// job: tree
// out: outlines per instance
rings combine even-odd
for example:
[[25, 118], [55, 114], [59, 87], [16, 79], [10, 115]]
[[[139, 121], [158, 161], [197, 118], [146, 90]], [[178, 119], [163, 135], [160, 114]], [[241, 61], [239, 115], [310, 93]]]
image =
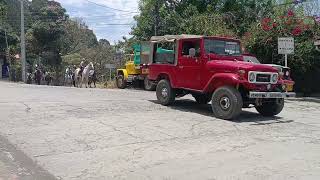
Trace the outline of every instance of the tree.
[[313, 44], [315, 39], [320, 33], [319, 25], [315, 22], [314, 18], [308, 17], [303, 14], [295, 13], [294, 9], [289, 8], [284, 15], [263, 18], [261, 22], [254, 24], [250, 30], [243, 39], [248, 50], [255, 55], [264, 63], [283, 64], [284, 59], [282, 55], [278, 55], [277, 46], [278, 37], [295, 37], [295, 55], [289, 55], [289, 66], [292, 70], [292, 76], [296, 82], [297, 91], [308, 93], [316, 91], [320, 91], [320, 86], [312, 82], [319, 80], [318, 75], [320, 67], [318, 60], [320, 57], [320, 53], [315, 48]]
[[64, 33], [63, 46], [63, 50], [62, 54], [67, 55], [80, 52], [82, 49], [87, 48], [94, 47], [98, 45], [98, 42], [96, 37], [92, 30], [88, 29], [88, 26], [80, 19], [69, 19], [64, 23], [65, 35]]
[[61, 63], [61, 59], [60, 54], [62, 50], [62, 38], [64, 34], [64, 30], [63, 23], [65, 19], [65, 8], [64, 10], [58, 2], [52, 1], [39, 0], [32, 2], [32, 13], [36, 13], [37, 17], [32, 25], [32, 29], [27, 32], [27, 42], [29, 52], [40, 56], [44, 64], [48, 65], [56, 69]]

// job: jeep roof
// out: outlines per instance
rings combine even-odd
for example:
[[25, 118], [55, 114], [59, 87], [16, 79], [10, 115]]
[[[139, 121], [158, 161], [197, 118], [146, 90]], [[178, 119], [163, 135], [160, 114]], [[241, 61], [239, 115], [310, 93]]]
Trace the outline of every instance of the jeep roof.
[[227, 40], [240, 41], [240, 40], [228, 37], [211, 36], [196, 35], [186, 34], [183, 34], [179, 35], [172, 35], [156, 36], [152, 36], [151, 38], [151, 42], [155, 42], [153, 43], [160, 42], [172, 42], [176, 40], [187, 39], [204, 38], [210, 38], [223, 39]]

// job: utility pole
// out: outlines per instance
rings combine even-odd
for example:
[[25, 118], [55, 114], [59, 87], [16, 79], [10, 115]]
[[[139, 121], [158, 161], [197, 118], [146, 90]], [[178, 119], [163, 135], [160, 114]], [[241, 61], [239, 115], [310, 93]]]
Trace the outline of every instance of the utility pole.
[[25, 41], [25, 33], [24, 16], [24, 5], [23, 0], [20, 0], [21, 4], [21, 55], [22, 71], [22, 78], [23, 82], [26, 82], [26, 58]]

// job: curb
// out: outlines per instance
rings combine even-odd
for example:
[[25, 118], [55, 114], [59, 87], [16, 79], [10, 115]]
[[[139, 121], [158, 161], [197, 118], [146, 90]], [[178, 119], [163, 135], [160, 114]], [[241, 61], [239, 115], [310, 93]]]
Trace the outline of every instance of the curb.
[[305, 97], [301, 98], [290, 98], [285, 100], [292, 101], [296, 101], [305, 102], [309, 102], [320, 103], [320, 98]]

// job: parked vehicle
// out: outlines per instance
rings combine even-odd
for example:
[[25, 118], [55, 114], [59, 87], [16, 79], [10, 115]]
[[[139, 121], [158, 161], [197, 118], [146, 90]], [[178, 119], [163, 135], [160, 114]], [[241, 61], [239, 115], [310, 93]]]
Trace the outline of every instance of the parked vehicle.
[[[293, 92], [294, 90], [294, 86], [295, 82], [292, 80], [291, 75], [291, 71], [289, 67], [287, 67], [275, 64], [265, 64], [273, 67], [277, 69], [284, 82], [284, 83], [286, 86], [286, 91], [289, 92]], [[249, 62], [259, 64], [261, 64], [259, 60], [253, 55], [249, 54], [243, 54], [243, 58], [245, 62]]]
[[[194, 35], [167, 35], [165, 36], [156, 36], [151, 38], [150, 49], [150, 58], [149, 73], [148, 77], [153, 83], [157, 84], [156, 93], [158, 101], [163, 105], [171, 105], [177, 97], [181, 97], [188, 94], [192, 94], [196, 101], [200, 104], [206, 104], [211, 101], [213, 113], [216, 117], [224, 119], [236, 119], [244, 107], [248, 107], [253, 104], [257, 111], [264, 116], [273, 116], [279, 114], [282, 110], [284, 106], [284, 98], [288, 97], [295, 96], [295, 93], [286, 92], [286, 87], [282, 78], [279, 74], [278, 70], [268, 65], [256, 64], [243, 61], [239, 40], [221, 37], [210, 37]], [[157, 48], [163, 48], [169, 50], [170, 53], [159, 54]]]
[[118, 88], [122, 89], [126, 88], [128, 84], [138, 84], [138, 85], [142, 82], [143, 82], [145, 90], [149, 90], [150, 91], [155, 90], [156, 86], [156, 85], [151, 83], [147, 77], [148, 73], [148, 61], [149, 55], [143, 53], [148, 53], [148, 49], [144, 50], [142, 54], [141, 52], [142, 48], [147, 47], [142, 44], [141, 45], [137, 45], [133, 46], [134, 54], [128, 55], [128, 60], [125, 65], [125, 69], [117, 69], [116, 83]]

